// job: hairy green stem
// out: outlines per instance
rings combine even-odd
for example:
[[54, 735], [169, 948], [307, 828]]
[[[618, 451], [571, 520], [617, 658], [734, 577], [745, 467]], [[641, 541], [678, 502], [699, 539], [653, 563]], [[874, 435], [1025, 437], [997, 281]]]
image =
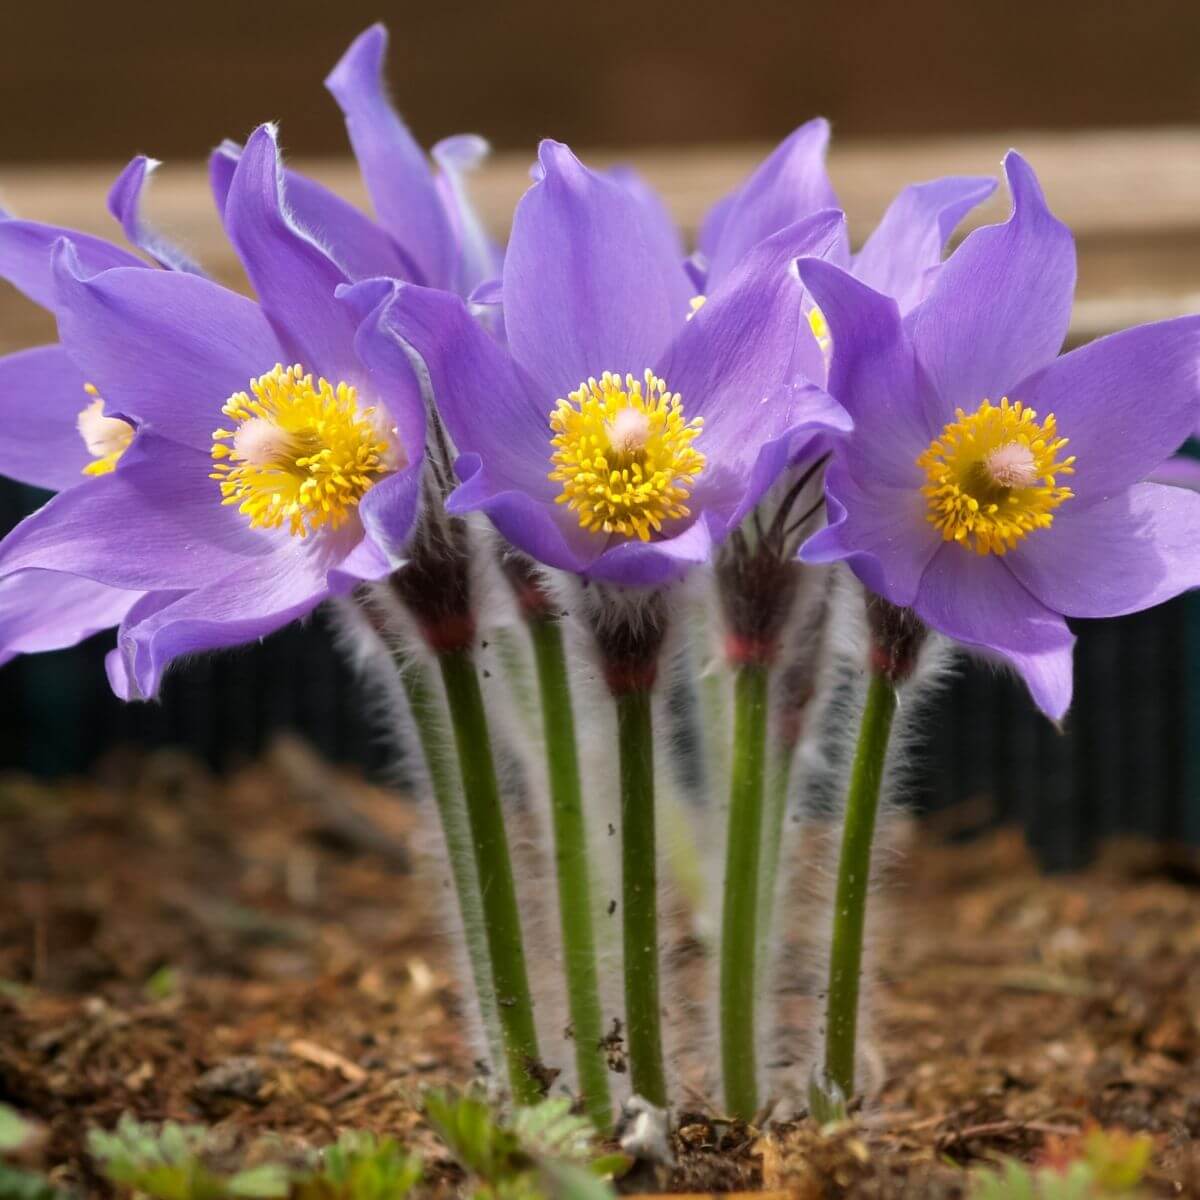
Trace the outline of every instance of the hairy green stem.
[[865, 918], [874, 832], [889, 737], [897, 703], [895, 685], [883, 673], [871, 673], [848, 790], [834, 906], [826, 1012], [824, 1080], [848, 1100], [853, 1095], [860, 982]]
[[417, 658], [397, 655], [396, 665], [407, 699], [429, 776], [455, 890], [474, 987], [491, 1059], [498, 1069], [504, 1062], [504, 1045], [488, 947], [483, 910], [469, 824], [461, 790], [454, 772], [450, 736], [426, 665]]
[[743, 1121], [752, 1121], [757, 1109], [756, 1015], [759, 896], [759, 872], [763, 821], [769, 669], [761, 663], [744, 663], [738, 667], [735, 682], [733, 749], [720, 960], [720, 1031], [722, 1070], [727, 1112]]
[[537, 1077], [540, 1062], [514, 881], [483, 699], [472, 651], [465, 648], [438, 652], [438, 660], [453, 727], [481, 897], [486, 932], [511, 1090], [517, 1103], [535, 1103], [544, 1091]]
[[604, 1033], [596, 961], [588, 845], [571, 693], [561, 625], [555, 617], [535, 617], [528, 622], [537, 667], [553, 822], [563, 956], [579, 1083], [586, 1110], [594, 1123], [604, 1133], [611, 1127], [611, 1106], [606, 1055], [602, 1043]]
[[777, 899], [779, 869], [784, 841], [787, 835], [786, 822], [793, 771], [799, 741], [781, 739], [776, 748], [767, 771], [761, 841], [761, 857], [759, 871], [756, 971], [760, 989], [768, 984], [765, 972], [771, 945]]
[[661, 1108], [666, 1106], [666, 1087], [662, 1045], [659, 985], [654, 760], [651, 692], [647, 689], [637, 688], [616, 695], [621, 797], [624, 973], [627, 1042], [633, 1092]]

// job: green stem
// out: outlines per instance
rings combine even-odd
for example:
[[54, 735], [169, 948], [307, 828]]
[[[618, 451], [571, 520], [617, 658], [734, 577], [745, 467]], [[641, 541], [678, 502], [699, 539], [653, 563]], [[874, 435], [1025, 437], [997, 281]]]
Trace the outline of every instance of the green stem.
[[827, 998], [825, 1070], [826, 1084], [834, 1087], [847, 1099], [853, 1095], [859, 994], [865, 913], [871, 864], [871, 851], [888, 742], [897, 701], [894, 684], [881, 673], [871, 674], [847, 796], [835, 900]]
[[504, 1045], [488, 947], [484, 916], [467, 815], [451, 757], [449, 733], [428, 672], [421, 660], [397, 655], [397, 671], [406, 694], [430, 780], [455, 889], [476, 996], [492, 1062], [498, 1070], [504, 1061]]
[[438, 659], [452, 722], [473, 846], [511, 1089], [518, 1104], [535, 1103], [543, 1093], [536, 1074], [540, 1062], [514, 881], [482, 693], [471, 649], [440, 651]]
[[757, 1111], [756, 1019], [757, 973], [755, 969], [759, 907], [759, 869], [762, 834], [769, 671], [766, 665], [747, 663], [738, 667], [735, 684], [733, 751], [720, 963], [720, 1012], [721, 1052], [726, 1108], [736, 1118], [749, 1122]]
[[561, 625], [556, 618], [544, 617], [528, 621], [537, 669], [553, 820], [563, 956], [579, 1083], [589, 1116], [601, 1131], [607, 1132], [612, 1122], [606, 1057], [602, 1044], [604, 1032], [596, 962], [588, 846], [571, 695]]
[[777, 897], [779, 868], [786, 831], [786, 820], [790, 796], [790, 788], [798, 741], [788, 739], [777, 746], [768, 773], [765, 794], [759, 879], [759, 904], [756, 972], [761, 986], [766, 983], [765, 969], [771, 944]]
[[666, 1088], [662, 1046], [659, 989], [654, 767], [651, 693], [648, 689], [635, 689], [616, 695], [621, 794], [624, 973], [627, 1041], [633, 1091], [656, 1106], [666, 1107]]

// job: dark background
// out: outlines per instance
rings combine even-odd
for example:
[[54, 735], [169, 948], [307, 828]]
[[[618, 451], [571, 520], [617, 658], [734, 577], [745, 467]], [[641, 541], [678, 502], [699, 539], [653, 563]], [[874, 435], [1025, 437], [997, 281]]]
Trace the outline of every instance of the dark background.
[[0, 158], [23, 161], [125, 159], [135, 150], [165, 157], [198, 157], [223, 136], [241, 137], [263, 119], [280, 119], [292, 154], [342, 153], [341, 117], [319, 84], [355, 34], [376, 19], [391, 27], [391, 76], [397, 99], [422, 142], [463, 131], [481, 132], [501, 148], [524, 148], [546, 133], [589, 148], [764, 140], [778, 137], [815, 112], [830, 116], [842, 137], [1195, 122], [1200, 114], [1200, 5], [1193, 0], [1032, 0], [982, 4], [966, 0], [847, 0], [837, 4], [696, 0], [614, 0], [599, 4], [534, 0], [380, 3], [361, 0], [209, 0], [203, 3], [6, 0], [0, 36]]

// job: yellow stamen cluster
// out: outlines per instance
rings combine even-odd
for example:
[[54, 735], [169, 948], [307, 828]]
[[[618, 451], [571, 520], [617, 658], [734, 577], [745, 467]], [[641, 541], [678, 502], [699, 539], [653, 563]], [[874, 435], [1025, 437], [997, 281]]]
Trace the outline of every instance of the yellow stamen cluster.
[[77, 428], [93, 460], [82, 468], [82, 474], [93, 477], [105, 475], [115, 470], [117, 463], [132, 442], [135, 430], [130, 423], [119, 418], [106, 416], [104, 402], [94, 384], [86, 383], [83, 389], [92, 399], [78, 415]]
[[250, 391], [232, 394], [221, 411], [234, 422], [234, 428], [214, 431], [212, 479], [219, 481], [224, 505], [237, 505], [252, 527], [276, 528], [286, 522], [291, 534], [303, 538], [320, 527], [341, 527], [368, 489], [392, 468], [392, 450], [375, 418], [374, 408], [359, 409], [356, 388], [343, 382], [334, 385], [305, 373], [301, 366], [278, 366], [250, 383]]
[[820, 307], [814, 306], [808, 313], [807, 317], [809, 325], [814, 337], [823, 353], [828, 354], [832, 347], [832, 336], [826, 319]]
[[554, 469], [548, 476], [563, 486], [557, 500], [577, 513], [582, 527], [593, 532], [637, 537], [646, 542], [666, 521], [689, 516], [686, 500], [707, 459], [692, 444], [701, 431], [702, 420], [685, 421], [680, 396], [667, 391], [665, 382], [647, 369], [642, 380], [605, 372], [599, 381], [591, 377], [566, 399], [560, 399], [550, 417]]
[[998, 406], [985, 399], [973, 414], [956, 409], [956, 417], [917, 459], [929, 482], [921, 489], [929, 505], [928, 519], [948, 541], [956, 541], [980, 554], [1005, 554], [1033, 530], [1047, 528], [1053, 523], [1053, 511], [1074, 493], [1056, 482], [1058, 476], [1074, 474], [1075, 457], [1059, 457], [1068, 440], [1057, 436], [1056, 420], [1052, 413], [1039, 423], [1035, 411], [1003, 397]]

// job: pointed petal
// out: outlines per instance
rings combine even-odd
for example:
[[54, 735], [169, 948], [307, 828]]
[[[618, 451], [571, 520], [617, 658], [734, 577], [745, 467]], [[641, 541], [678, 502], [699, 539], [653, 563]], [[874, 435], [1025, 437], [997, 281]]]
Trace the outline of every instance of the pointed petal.
[[336, 301], [336, 290], [348, 279], [327, 252], [293, 221], [284, 204], [281, 170], [274, 128], [261, 125], [251, 136], [238, 163], [224, 209], [224, 224], [266, 315], [287, 352], [289, 362], [296, 362], [333, 382], [355, 378], [357, 365], [353, 350], [354, 325], [351, 313]]
[[392, 106], [384, 90], [383, 71], [388, 35], [382, 23], [365, 30], [352, 44], [324, 82], [344, 113], [350, 140], [378, 218], [421, 272], [416, 282], [443, 288], [454, 288], [457, 253], [450, 221], [436, 189], [426, 156]]
[[84, 390], [85, 378], [60, 345], [37, 347], [0, 358], [0, 422], [5, 432], [0, 441], [0, 473], [21, 482], [56, 491], [83, 482], [83, 469], [93, 461], [77, 428], [77, 418], [93, 399]]
[[504, 301], [506, 329], [513, 356], [537, 382], [545, 398], [546, 410], [592, 375], [598, 377], [607, 370], [638, 375], [659, 360], [675, 329], [684, 324], [692, 291], [680, 262], [663, 254], [661, 245], [648, 236], [640, 204], [619, 186], [584, 167], [564, 145], [547, 141], [539, 148], [544, 177], [527, 192], [518, 205], [504, 265]]
[[709, 260], [708, 287], [713, 288], [753, 246], [790, 225], [823, 210], [840, 207], [826, 171], [825, 159], [829, 138], [829, 123], [820, 117], [801, 126], [785, 139], [740, 187], [733, 202], [719, 207], [706, 224], [701, 244]]
[[1200, 495], [1190, 490], [1148, 483], [1134, 486], [1118, 496], [1076, 510], [1070, 500], [1057, 511], [1052, 528], [1030, 534], [1004, 559], [1014, 575], [1045, 605], [1068, 616], [1090, 618], [1113, 617], [1149, 608], [1200, 585]]
[[73, 251], [73, 244], [64, 243], [55, 258], [59, 331], [65, 349], [87, 379], [98, 388], [109, 409], [153, 424], [161, 434], [207, 452], [227, 398], [282, 360], [283, 352], [257, 304], [200, 276], [139, 268], [109, 270], [88, 278]]
[[933, 281], [931, 272], [941, 264], [944, 248], [954, 230], [970, 210], [987, 199], [996, 189], [997, 181], [989, 177], [947, 177], [908, 186], [898, 194], [854, 260], [852, 270], [856, 277], [874, 289], [895, 299], [903, 315], [924, 298]]
[[1076, 456], [1075, 474], [1062, 480], [1076, 493], [1071, 508], [1113, 497], [1151, 473], [1185, 442], [1195, 427], [1200, 407], [1200, 316], [1190, 316], [1129, 329], [1090, 343], [1060, 358], [1014, 390], [1013, 396], [1035, 409], [1041, 419], [1053, 412], [1059, 435], [1070, 439], [1065, 454]]
[[251, 531], [242, 515], [222, 505], [218, 483], [210, 479], [211, 459], [204, 453], [160, 438], [143, 428], [112, 474], [89, 479], [58, 494], [0, 541], [0, 576], [31, 568], [55, 570], [83, 576], [114, 587], [143, 590], [198, 587], [262, 558], [279, 539], [263, 531]]
[[1009, 221], [973, 231], [942, 267], [928, 298], [909, 315], [909, 326], [917, 354], [942, 402], [942, 424], [951, 419], [957, 405], [971, 412], [985, 397], [995, 402], [1058, 354], [1068, 329], [1075, 283], [1075, 246], [1069, 230], [1051, 214], [1032, 168], [1017, 154], [1011, 151], [1004, 162], [1014, 206]]
[[192, 258], [144, 222], [141, 215], [141, 200], [152, 173], [161, 164], [156, 160], [140, 155], [135, 157], [121, 173], [110, 190], [108, 197], [108, 209], [122, 227], [128, 241], [165, 268], [201, 275], [206, 274]]
[[451, 224], [457, 249], [455, 289], [460, 295], [469, 295], [483, 282], [499, 275], [502, 264], [502, 254], [487, 232], [470, 198], [467, 185], [467, 176], [481, 165], [491, 151], [488, 142], [477, 135], [460, 135], [444, 139], [433, 146], [431, 154], [441, 173], [435, 181]]
[[1021, 585], [1001, 559], [993, 555], [979, 555], [957, 544], [944, 545], [925, 572], [913, 610], [934, 629], [991, 659], [1007, 662], [1022, 676], [1039, 708], [1055, 721], [1062, 718], [1070, 704], [1072, 687], [1071, 662], [1075, 640], [1062, 617], [1044, 606]]

